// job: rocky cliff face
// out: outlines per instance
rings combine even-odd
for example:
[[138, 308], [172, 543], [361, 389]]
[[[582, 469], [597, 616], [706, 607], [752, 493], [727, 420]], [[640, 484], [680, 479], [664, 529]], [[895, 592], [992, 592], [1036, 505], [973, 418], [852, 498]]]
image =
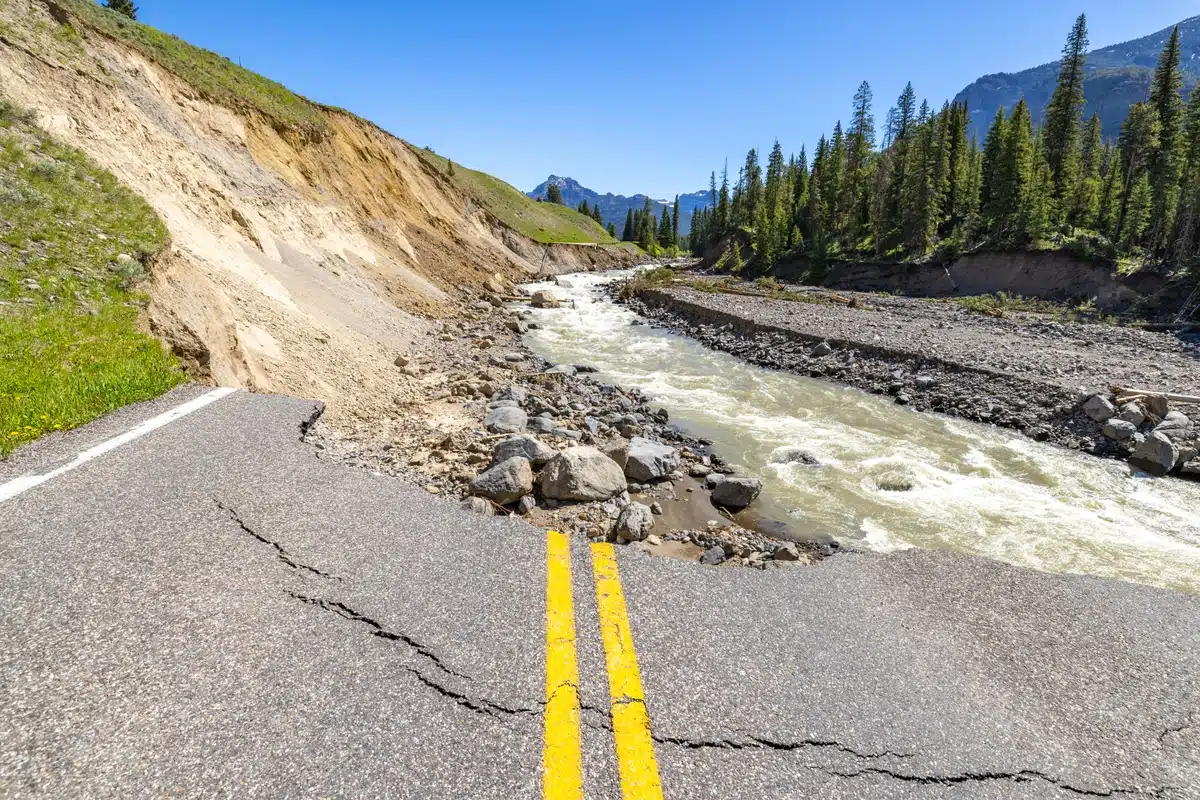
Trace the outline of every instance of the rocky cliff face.
[[369, 410], [403, 400], [406, 392], [391, 362], [395, 352], [433, 333], [431, 319], [456, 314], [473, 289], [495, 274], [514, 281], [542, 273], [627, 263], [636, 257], [627, 250], [556, 245], [550, 252], [502, 225], [485, 207], [466, 196], [403, 141], [348, 113], [318, 107], [325, 129], [319, 138], [282, 125], [251, 108], [218, 103], [126, 42], [88, 24], [71, 4], [37, 0], [0, 5], [0, 96], [36, 111], [41, 127], [84, 152], [147, 199], [171, 230], [172, 242], [151, 267], [147, 326], [179, 354], [194, 376], [223, 384], [326, 398], [333, 409]]

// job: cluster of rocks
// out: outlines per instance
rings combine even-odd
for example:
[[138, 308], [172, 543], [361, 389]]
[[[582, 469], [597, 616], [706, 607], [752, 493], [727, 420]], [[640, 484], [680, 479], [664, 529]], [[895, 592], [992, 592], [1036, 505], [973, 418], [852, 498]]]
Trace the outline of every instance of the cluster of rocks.
[[1149, 396], [1142, 400], [1129, 400], [1122, 403], [1115, 397], [1096, 394], [1088, 397], [1082, 404], [1083, 411], [1102, 428], [1104, 442], [1100, 447], [1110, 454], [1128, 459], [1132, 465], [1155, 475], [1162, 476], [1173, 472], [1192, 477], [1200, 477], [1200, 432], [1190, 418], [1179, 410], [1170, 408], [1169, 402], [1160, 396]]
[[[688, 543], [700, 550], [700, 563], [712, 566], [740, 566], [761, 569], [798, 564], [808, 564], [841, 550], [835, 540], [820, 542], [796, 542], [779, 540], [736, 525], [724, 525], [717, 521], [712, 521], [703, 529], [676, 530], [667, 534], [664, 540]], [[651, 536], [649, 544], [656, 544]]]
[[[660, 325], [756, 364], [847, 384], [875, 394], [891, 396], [897, 404], [1019, 430], [1031, 438], [1089, 452], [1102, 457], [1131, 458], [1140, 445], [1143, 450], [1136, 463], [1143, 467], [1153, 460], [1162, 466], [1172, 451], [1178, 461], [1172, 469], [1183, 475], [1195, 475], [1193, 467], [1183, 468], [1194, 456], [1190, 434], [1165, 435], [1177, 427], [1181, 412], [1146, 417], [1135, 432], [1118, 423], [1106, 432], [1107, 417], [1100, 419], [1083, 405], [1093, 393], [989, 368], [968, 366], [969, 352], [956, 361], [934, 353], [919, 355], [885, 346], [846, 341], [822, 340], [752, 318], [716, 310], [672, 290], [650, 289], [625, 302]], [[1174, 452], [1156, 439], [1145, 444], [1158, 424], [1167, 426], [1158, 432], [1174, 446]], [[1056, 332], [1065, 326], [1057, 323], [1034, 324]], [[1153, 456], [1149, 451], [1156, 446], [1160, 451]]]

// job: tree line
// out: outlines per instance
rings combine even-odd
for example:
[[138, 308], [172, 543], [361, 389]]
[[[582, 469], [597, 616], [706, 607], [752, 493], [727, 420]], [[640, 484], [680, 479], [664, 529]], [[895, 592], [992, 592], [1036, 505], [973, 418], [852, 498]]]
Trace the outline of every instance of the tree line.
[[1107, 258], [1132, 255], [1182, 265], [1200, 261], [1200, 91], [1184, 102], [1178, 27], [1161, 52], [1147, 99], [1130, 107], [1116, 142], [1103, 139], [1098, 115], [1084, 121], [1084, 72], [1088, 43], [1086, 16], [1080, 14], [1068, 36], [1055, 89], [1039, 126], [1023, 98], [1008, 113], [998, 108], [982, 146], [970, 132], [967, 104], [946, 102], [937, 110], [917, 98], [910, 82], [888, 112], [878, 142], [869, 83], [864, 81], [855, 94], [848, 127], [838, 121], [829, 137], [821, 136], [810, 160], [806, 150], [786, 160], [777, 140], [762, 171], [757, 151], [751, 148], [731, 187], [728, 167], [710, 176], [710, 203], [692, 216], [691, 249], [700, 253], [736, 233], [730, 241], [751, 244], [756, 262], [765, 268], [785, 257], [807, 257], [819, 262], [832, 257], [865, 257], [916, 260], [953, 257], [968, 251], [1035, 246], [1073, 246]]
[[641, 209], [628, 209], [621, 237], [622, 241], [635, 242], [645, 251], [655, 253], [662, 249], [681, 248], [684, 243], [679, 232], [680, 216], [679, 198], [676, 194], [673, 205], [664, 207], [661, 217], [655, 214], [652, 201], [647, 196]]

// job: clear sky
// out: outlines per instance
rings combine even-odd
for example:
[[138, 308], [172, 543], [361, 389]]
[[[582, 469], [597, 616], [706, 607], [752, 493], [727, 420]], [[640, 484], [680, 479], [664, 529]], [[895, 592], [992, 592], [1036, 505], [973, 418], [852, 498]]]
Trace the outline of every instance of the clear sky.
[[874, 88], [877, 125], [909, 79], [919, 95], [938, 106], [983, 73], [1014, 71], [1056, 59], [1076, 14], [1087, 13], [1092, 49], [1145, 35], [1200, 12], [1195, 0], [1011, 0], [977, 3], [960, 0], [867, 0], [809, 3], [798, 0], [554, 2], [347, 0], [138, 0], [141, 20], [236, 60], [316, 100], [350, 109], [417, 145], [427, 145], [465, 165], [490, 172], [527, 191], [551, 173], [570, 176], [600, 192], [665, 196], [704, 188], [711, 169], [739, 162], [751, 145], [767, 150], [777, 137], [787, 153], [809, 145], [849, 113], [852, 96], [864, 78]]

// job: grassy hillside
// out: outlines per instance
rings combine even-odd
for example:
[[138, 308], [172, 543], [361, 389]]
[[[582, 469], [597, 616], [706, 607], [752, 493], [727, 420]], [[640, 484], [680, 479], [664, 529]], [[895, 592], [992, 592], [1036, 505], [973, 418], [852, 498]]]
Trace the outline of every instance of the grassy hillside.
[[33, 115], [0, 100], [0, 457], [46, 432], [74, 428], [122, 405], [156, 396], [184, 379], [174, 360], [157, 341], [137, 331], [137, 317], [145, 298], [133, 288], [143, 274], [142, 261], [167, 243], [167, 230], [147, 204], [81, 153], [57, 143], [34, 125]]
[[[557, 204], [536, 202], [506, 182], [485, 173], [469, 169], [455, 163], [452, 181], [461, 189], [476, 199], [505, 224], [530, 238], [543, 243], [559, 242], [615, 244], [616, 240], [609, 236], [606, 230], [592, 219], [571, 208]], [[444, 174], [449, 175], [449, 161], [427, 149], [419, 149], [419, 154]]]
[[[105, 9], [91, 0], [57, 0], [71, 15], [76, 24], [128, 45], [193, 87], [212, 102], [261, 114], [278, 129], [296, 131], [317, 140], [329, 130], [329, 124], [323, 107], [292, 92], [280, 84], [243, 68], [221, 55], [193, 46], [178, 38]], [[565, 207], [535, 203], [515, 188], [492, 176], [456, 166], [455, 183], [505, 224], [522, 234], [541, 243], [615, 243], [605, 230], [591, 219]], [[447, 161], [427, 151], [419, 151], [444, 171]]]

